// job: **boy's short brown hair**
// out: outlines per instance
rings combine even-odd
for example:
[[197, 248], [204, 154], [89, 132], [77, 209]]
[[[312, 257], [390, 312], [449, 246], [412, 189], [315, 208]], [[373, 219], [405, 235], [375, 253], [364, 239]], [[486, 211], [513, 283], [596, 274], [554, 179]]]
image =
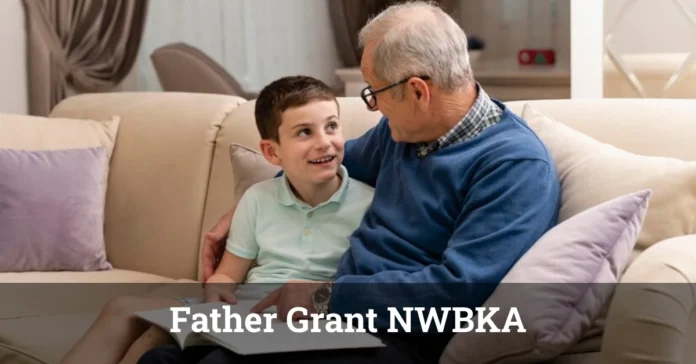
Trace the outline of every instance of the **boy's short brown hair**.
[[287, 76], [274, 81], [263, 88], [256, 99], [255, 108], [255, 117], [257, 128], [262, 139], [269, 139], [279, 142], [278, 130], [282, 121], [282, 113], [293, 107], [299, 107], [307, 104], [313, 101], [335, 101], [338, 108], [338, 103], [335, 95], [332, 89], [322, 81], [308, 76]]

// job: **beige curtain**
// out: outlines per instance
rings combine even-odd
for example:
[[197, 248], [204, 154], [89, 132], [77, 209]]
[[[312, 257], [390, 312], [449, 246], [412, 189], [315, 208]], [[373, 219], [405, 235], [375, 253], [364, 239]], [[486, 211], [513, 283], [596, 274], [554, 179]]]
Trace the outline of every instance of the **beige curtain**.
[[[393, 4], [418, 0], [329, 0], [329, 9], [334, 35], [340, 58], [342, 60], [344, 67], [359, 67], [361, 56], [361, 51], [358, 47], [358, 33], [371, 17]], [[456, 9], [457, 0], [438, 0], [437, 3], [450, 15], [454, 14]]]
[[69, 88], [77, 93], [90, 92], [104, 92], [114, 89], [130, 72], [136, 60], [145, 24], [148, 0], [22, 0], [26, 14], [29, 79], [29, 113], [33, 115], [44, 116], [49, 114], [53, 107], [67, 96]]

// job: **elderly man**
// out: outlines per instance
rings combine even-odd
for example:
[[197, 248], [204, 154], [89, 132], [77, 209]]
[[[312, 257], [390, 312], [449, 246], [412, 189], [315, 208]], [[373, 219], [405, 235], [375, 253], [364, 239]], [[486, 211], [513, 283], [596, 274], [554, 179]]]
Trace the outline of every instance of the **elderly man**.
[[[282, 354], [272, 358], [274, 362], [380, 362], [395, 361], [400, 363], [437, 362], [452, 333], [388, 333], [388, 306], [441, 307], [475, 307], [483, 304], [511, 267], [557, 220], [560, 192], [556, 171], [548, 151], [528, 126], [501, 103], [490, 98], [474, 79], [469, 63], [466, 35], [453, 19], [437, 7], [425, 3], [411, 2], [390, 7], [368, 22], [359, 35], [362, 50], [361, 71], [368, 87], [361, 92], [368, 109], [383, 113], [381, 121], [364, 135], [346, 144], [344, 164], [351, 176], [375, 187], [374, 199], [360, 226], [350, 239], [350, 247], [341, 260], [335, 282], [285, 285], [257, 304], [256, 311], [275, 305], [281, 318], [290, 307], [304, 306], [310, 313], [366, 313], [371, 309], [377, 313], [376, 325], [386, 347], [374, 350], [331, 351]], [[222, 252], [232, 215], [230, 211], [208, 235], [203, 261], [206, 277], [212, 273], [216, 252]], [[151, 349], [139, 363], [180, 363], [184, 359], [176, 347]], [[239, 363], [259, 358], [238, 356], [221, 348], [197, 354], [203, 363]]]

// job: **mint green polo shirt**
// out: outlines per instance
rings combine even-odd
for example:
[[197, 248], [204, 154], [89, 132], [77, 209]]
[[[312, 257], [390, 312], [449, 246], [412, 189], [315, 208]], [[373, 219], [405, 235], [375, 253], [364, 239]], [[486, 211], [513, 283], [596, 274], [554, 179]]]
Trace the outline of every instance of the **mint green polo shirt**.
[[340, 259], [349, 246], [349, 237], [358, 227], [365, 213], [372, 201], [374, 190], [371, 186], [350, 178], [345, 167], [341, 166], [338, 173], [344, 178], [337, 192], [328, 200], [314, 208], [298, 199], [292, 191], [286, 175], [254, 184], [243, 194], [234, 213], [226, 249], [233, 254], [246, 259], [255, 259], [258, 265], [252, 268], [247, 275], [246, 283], [280, 283], [293, 279], [326, 281], [334, 278]]

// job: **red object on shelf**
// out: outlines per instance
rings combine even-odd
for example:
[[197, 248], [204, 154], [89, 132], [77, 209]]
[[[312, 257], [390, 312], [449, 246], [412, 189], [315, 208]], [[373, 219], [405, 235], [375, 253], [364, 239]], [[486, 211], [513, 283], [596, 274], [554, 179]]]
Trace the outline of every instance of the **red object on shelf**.
[[543, 65], [552, 65], [556, 63], [555, 51], [552, 49], [523, 49], [518, 52], [518, 63], [522, 65], [540, 64]]

